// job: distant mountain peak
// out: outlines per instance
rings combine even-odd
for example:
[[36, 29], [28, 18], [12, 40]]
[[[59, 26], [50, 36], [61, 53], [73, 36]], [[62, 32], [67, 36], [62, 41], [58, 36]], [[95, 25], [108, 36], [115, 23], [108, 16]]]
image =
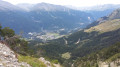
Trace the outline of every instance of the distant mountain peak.
[[33, 10], [39, 10], [52, 11], [59, 11], [68, 10], [70, 8], [63, 7], [65, 6], [51, 4], [42, 2], [43, 3], [39, 3], [35, 5], [34, 4]]
[[119, 8], [115, 10], [109, 15], [109, 19], [120, 19], [120, 8]]
[[43, 3], [33, 4], [29, 4], [25, 3], [19, 4], [17, 6], [27, 11], [34, 11], [38, 10], [45, 11], [60, 11], [67, 10], [71, 9], [60, 5], [56, 5], [48, 3], [42, 2]]
[[11, 11], [20, 10], [19, 7], [16, 6], [8, 2], [1, 0], [0, 1], [0, 11]]
[[98, 5], [86, 7], [80, 7], [68, 6], [66, 7], [73, 9], [84, 11], [103, 11], [109, 9], [115, 9], [120, 8], [120, 4], [104, 4], [102, 5]]

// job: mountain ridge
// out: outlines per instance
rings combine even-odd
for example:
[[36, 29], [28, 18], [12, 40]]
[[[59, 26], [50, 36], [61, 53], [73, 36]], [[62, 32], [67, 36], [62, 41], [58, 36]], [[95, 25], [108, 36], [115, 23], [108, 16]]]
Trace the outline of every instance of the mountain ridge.
[[[71, 67], [76, 60], [76, 67], [83, 65], [82, 67], [89, 67], [93, 66], [98, 67], [98, 64], [96, 60], [98, 60], [97, 56], [101, 57], [98, 59], [103, 60], [113, 60], [117, 58], [118, 60], [119, 56], [119, 49], [120, 43], [116, 44], [119, 46], [114, 45], [115, 43], [120, 42], [120, 10], [116, 10], [108, 16], [103, 17], [97, 20], [93, 26], [89, 26], [93, 28], [88, 28], [88, 32], [84, 30], [84, 29], [69, 35], [61, 37], [62, 38], [51, 40], [46, 41], [48, 42], [42, 42], [39, 40], [31, 40], [27, 42], [26, 40], [20, 38], [20, 39], [15, 38], [7, 40], [5, 41], [11, 44], [9, 44], [13, 50], [22, 55], [19, 55], [19, 60], [28, 62], [29, 63], [34, 66], [35, 65], [39, 66], [41, 65], [45, 66], [44, 62], [40, 62], [40, 59], [41, 59], [45, 61], [44, 58], [37, 59], [39, 58], [33, 58], [35, 57], [40, 57], [42, 56], [51, 61], [56, 63], [60, 63], [59, 62], [66, 67]], [[78, 25], [77, 21], [78, 22], [80, 20], [85, 23], [86, 22], [87, 24], [88, 22], [92, 16], [91, 14], [89, 15], [83, 12], [71, 10], [63, 11], [65, 10], [59, 11], [52, 11], [57, 7], [53, 8], [50, 9], [52, 9], [51, 11], [47, 8], [43, 9], [44, 8], [45, 4], [40, 5], [43, 6], [42, 8], [39, 5], [38, 8], [40, 7], [40, 10], [36, 10], [36, 9], [30, 12], [30, 14], [25, 12], [19, 12], [21, 13], [14, 12], [13, 11], [11, 16], [11, 13], [4, 12], [0, 14], [4, 14], [0, 17], [3, 19], [1, 20], [5, 20], [4, 17], [10, 16], [9, 21], [10, 22], [12, 18], [13, 19], [17, 17], [19, 22], [12, 22], [10, 23], [12, 27], [16, 25], [12, 25], [11, 23], [17, 23], [17, 27], [18, 26], [25, 28], [29, 33], [28, 29], [30, 29], [32, 31], [34, 29], [36, 29], [41, 26], [42, 28], [42, 30], [46, 30], [46, 29], [50, 30], [51, 29], [53, 30], [54, 28], [53, 26], [58, 25], [58, 26], [54, 27], [59, 29], [58, 30], [62, 28], [64, 30], [63, 28], [67, 29], [68, 28], [74, 28], [73, 23]], [[82, 27], [83, 25], [80, 21], [79, 23]], [[63, 24], [68, 25], [66, 28]], [[20, 19], [19, 19], [19, 16], [24, 18]], [[103, 62], [105, 61], [101, 62], [101, 65], [105, 63]], [[34, 25], [37, 25], [38, 27], [34, 27]], [[36, 22], [29, 22], [31, 21], [35, 20], [34, 21]], [[48, 26], [46, 28], [42, 26]], [[38, 31], [41, 32], [40, 29], [41, 29], [40, 27], [39, 30]], [[31, 56], [26, 56], [26, 55], [30, 55]], [[16, 13], [17, 14], [19, 15], [16, 16]], [[63, 21], [66, 20], [67, 18], [67, 21]], [[7, 24], [6, 22], [3, 23]], [[99, 50], [104, 49], [101, 51]], [[8, 15], [4, 16], [6, 14]], [[28, 24], [32, 23], [31, 24], [31, 25]], [[23, 22], [25, 21], [26, 23]], [[62, 27], [57, 27], [60, 26]], [[53, 29], [52, 28], [50, 27], [53, 27]], [[90, 29], [90, 33], [89, 30], [89, 29]], [[108, 47], [111, 46], [113, 47]], [[49, 61], [48, 64], [49, 66]], [[108, 65], [110, 64], [105, 64]]]
[[88, 28], [98, 25], [107, 21], [115, 19], [120, 19], [120, 11], [119, 13], [120, 9], [117, 9], [115, 10], [110, 14], [106, 16], [100, 18], [89, 25], [86, 27]]
[[[21, 31], [24, 31], [26, 34], [30, 32], [42, 32], [41, 28], [42, 29], [49, 31], [59, 31], [61, 29], [65, 29], [67, 31], [74, 30], [76, 28], [83, 28], [87, 25], [94, 20], [94, 19], [91, 14], [84, 12], [70, 9], [63, 6], [49, 4], [47, 3], [41, 3], [43, 4], [39, 3], [41, 4], [37, 4], [33, 6], [31, 6], [29, 5], [24, 8], [28, 10], [30, 10], [27, 8], [29, 8], [33, 11], [26, 11], [22, 8], [17, 8], [21, 11], [16, 10], [10, 11], [1, 11], [0, 14], [0, 19], [1, 23], [3, 26], [3, 27], [7, 26], [12, 28], [13, 29], [18, 33]], [[12, 7], [17, 7], [14, 5], [12, 5]], [[11, 9], [13, 8], [8, 8]], [[2, 3], [1, 1], [0, 3]], [[9, 5], [8, 3], [7, 5]], [[1, 6], [0, 8], [2, 8]]]

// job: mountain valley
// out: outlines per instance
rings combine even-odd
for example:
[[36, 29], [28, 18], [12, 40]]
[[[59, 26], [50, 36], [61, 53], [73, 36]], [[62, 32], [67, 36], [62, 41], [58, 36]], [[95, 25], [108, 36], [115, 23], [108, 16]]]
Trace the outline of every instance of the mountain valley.
[[[44, 50], [44, 52], [41, 52], [40, 55], [48, 57], [52, 59], [58, 59], [65, 67], [69, 67], [69, 63], [70, 64], [70, 66], [73, 61], [70, 60], [75, 60], [79, 57], [81, 57], [81, 58], [90, 54], [94, 52], [100, 51], [102, 48], [103, 50], [112, 45], [120, 41], [119, 36], [120, 36], [119, 32], [120, 34], [120, 29], [119, 22], [120, 22], [118, 18], [120, 17], [116, 16], [118, 17], [115, 16], [118, 15], [120, 15], [119, 12], [120, 10], [118, 9], [116, 10], [110, 14], [108, 18], [104, 19], [106, 21], [101, 20], [101, 21], [95, 23], [99, 23], [97, 25], [88, 29], [82, 30], [72, 34], [68, 36], [65, 36], [61, 38], [50, 41], [44, 44], [44, 43], [37, 41], [39, 42], [35, 41], [31, 41], [31, 44], [35, 43], [36, 44], [34, 48], [36, 48], [35, 51], [39, 51]], [[115, 12], [118, 11], [118, 12], [119, 13], [115, 14], [113, 13]], [[77, 66], [80, 67], [87, 67], [85, 66]], [[113, 15], [114, 14], [114, 16], [115, 17], [111, 18]], [[119, 47], [118, 48], [118, 54], [119, 52]], [[119, 54], [118, 57], [119, 59]], [[119, 46], [119, 44], [117, 45]], [[112, 56], [111, 54], [110, 56]], [[92, 58], [91, 60], [93, 60]], [[100, 29], [102, 30], [99, 30]]]
[[2, 0], [0, 0], [0, 67], [7, 67], [7, 65], [10, 67], [120, 67], [120, 8], [118, 3], [118, 5], [114, 5], [110, 4], [99, 6], [89, 7], [89, 9], [85, 9], [80, 8], [78, 9], [70, 7], [63, 6], [46, 3], [30, 4], [25, 4], [27, 3], [22, 4], [14, 5]]

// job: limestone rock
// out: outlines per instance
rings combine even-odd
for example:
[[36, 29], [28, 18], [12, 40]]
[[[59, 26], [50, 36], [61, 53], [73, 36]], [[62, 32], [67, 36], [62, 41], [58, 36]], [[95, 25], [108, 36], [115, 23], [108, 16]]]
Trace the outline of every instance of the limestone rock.
[[22, 67], [20, 66], [27, 67], [32, 67], [30, 65], [24, 62], [20, 62], [22, 63], [18, 62], [18, 59], [16, 58], [16, 54], [7, 46], [4, 44], [0, 43], [0, 67]]

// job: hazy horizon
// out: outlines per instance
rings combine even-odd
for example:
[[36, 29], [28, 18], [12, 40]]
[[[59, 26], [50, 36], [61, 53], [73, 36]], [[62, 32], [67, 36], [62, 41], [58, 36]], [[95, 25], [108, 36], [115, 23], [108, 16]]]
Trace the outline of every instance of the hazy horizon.
[[33, 0], [35, 1], [31, 0], [4, 0], [2, 1], [6, 1], [12, 4], [17, 5], [15, 4], [26, 3], [30, 4], [43, 3], [41, 2], [47, 3], [59, 5], [67, 5], [77, 7], [87, 7], [99, 5], [110, 4], [120, 4], [120, 1], [118, 0], [91, 0], [93, 1], [89, 0], [83, 0], [85, 1], [81, 0], [75, 0], [77, 1], [73, 0], [61, 0], [63, 1], [57, 0]]

